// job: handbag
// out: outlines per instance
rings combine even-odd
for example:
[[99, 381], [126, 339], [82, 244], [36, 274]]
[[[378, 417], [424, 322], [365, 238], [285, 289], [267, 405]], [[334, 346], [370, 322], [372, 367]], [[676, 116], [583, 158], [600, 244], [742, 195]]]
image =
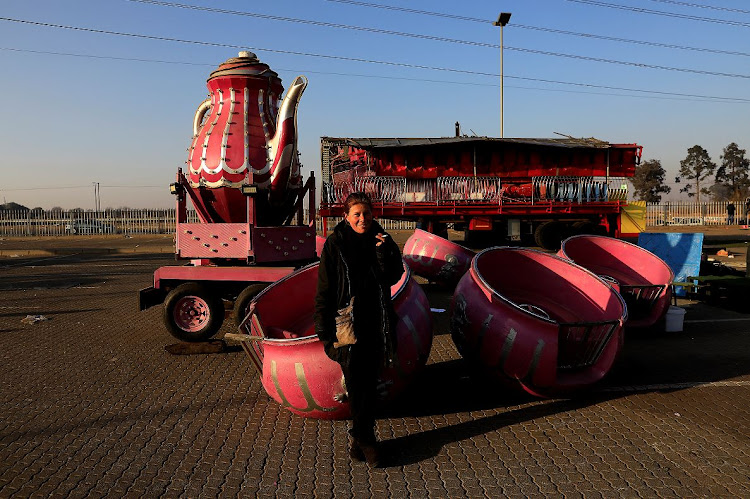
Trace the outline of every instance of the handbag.
[[336, 328], [336, 335], [337, 341], [333, 343], [334, 348], [339, 348], [343, 346], [351, 345], [355, 344], [357, 340], [354, 331], [353, 311], [354, 297], [352, 297], [348, 306], [338, 310], [335, 320]]

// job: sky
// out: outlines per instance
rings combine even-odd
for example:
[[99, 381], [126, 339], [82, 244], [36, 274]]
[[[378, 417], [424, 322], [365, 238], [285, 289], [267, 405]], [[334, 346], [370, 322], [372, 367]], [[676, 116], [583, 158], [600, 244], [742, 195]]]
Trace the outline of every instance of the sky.
[[519, 0], [512, 1], [370, 0], [179, 1], [113, 0], [0, 0], [0, 93], [3, 97], [0, 137], [1, 200], [30, 206], [94, 209], [94, 183], [98, 183], [102, 208], [166, 208], [175, 205], [167, 187], [187, 158], [195, 110], [207, 94], [205, 82], [210, 72], [241, 49], [250, 50], [279, 74], [285, 87], [300, 73], [310, 80], [298, 106], [299, 144], [305, 178], [313, 169], [320, 178], [320, 137], [444, 137], [454, 135], [454, 123], [459, 120], [464, 134], [500, 137], [500, 28], [492, 25], [501, 11], [513, 14], [503, 31], [504, 137], [594, 137], [615, 143], [638, 143], [644, 147], [643, 159], [660, 159], [674, 192], [664, 199], [682, 199], [673, 181], [690, 146], [703, 146], [716, 164], [729, 142], [750, 150], [750, 4], [745, 0]]

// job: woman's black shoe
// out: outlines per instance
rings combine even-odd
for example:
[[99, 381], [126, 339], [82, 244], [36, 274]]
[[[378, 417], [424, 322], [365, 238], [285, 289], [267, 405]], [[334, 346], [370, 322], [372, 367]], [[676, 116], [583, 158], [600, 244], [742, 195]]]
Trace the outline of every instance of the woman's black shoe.
[[363, 451], [359, 445], [356, 440], [352, 440], [350, 447], [349, 454], [352, 459], [356, 461], [363, 462], [367, 459]]
[[381, 456], [377, 444], [365, 444], [359, 443], [358, 447], [360, 451], [363, 455], [365, 460], [369, 466], [375, 468], [380, 467], [381, 463]]

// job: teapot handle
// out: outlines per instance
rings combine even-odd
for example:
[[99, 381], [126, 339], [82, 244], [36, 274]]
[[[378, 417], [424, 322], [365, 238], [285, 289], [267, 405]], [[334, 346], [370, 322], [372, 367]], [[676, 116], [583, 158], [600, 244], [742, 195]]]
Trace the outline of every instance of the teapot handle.
[[211, 107], [211, 97], [207, 97], [199, 106], [195, 114], [193, 125], [193, 137], [197, 136], [199, 131], [202, 120], [206, 113]]

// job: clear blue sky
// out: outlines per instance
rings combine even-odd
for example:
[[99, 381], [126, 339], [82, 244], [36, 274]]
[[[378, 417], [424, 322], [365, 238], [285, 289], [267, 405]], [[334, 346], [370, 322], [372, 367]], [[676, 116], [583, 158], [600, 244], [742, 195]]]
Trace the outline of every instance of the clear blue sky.
[[[500, 29], [491, 25], [501, 10], [513, 13], [505, 31], [505, 137], [553, 137], [556, 133], [644, 145], [644, 158], [661, 160], [671, 183], [689, 146], [703, 145], [717, 164], [723, 148], [732, 141], [750, 151], [750, 4], [745, 0], [606, 0], [426, 1], [369, 0], [373, 3], [488, 20], [484, 23], [321, 0], [228, 1], [182, 0], [181, 4], [453, 39], [442, 41], [120, 0], [6, 0], [0, 4], [0, 18], [226, 45], [216, 46], [97, 33], [0, 20], [0, 94], [3, 98], [0, 132], [2, 148], [0, 198], [33, 207], [94, 208], [93, 181], [101, 185], [102, 207], [172, 207], [168, 186], [186, 159], [195, 109], [206, 95], [205, 78], [219, 64], [246, 46], [279, 73], [285, 86], [298, 74], [306, 75], [310, 82], [299, 106], [300, 147], [305, 173], [319, 169], [319, 137], [450, 137], [458, 120], [467, 134], [500, 136], [499, 48], [480, 45], [499, 45]], [[561, 34], [531, 28], [543, 28], [648, 42], [643, 44]], [[615, 64], [604, 60], [688, 70], [682, 71]], [[396, 63], [402, 66], [350, 61], [336, 57]], [[594, 85], [590, 87], [547, 83], [536, 79]], [[655, 43], [706, 49], [699, 51], [659, 46]], [[724, 101], [675, 94], [731, 98]], [[288, 54], [283, 50], [334, 57]], [[650, 91], [644, 93], [602, 87]]]

